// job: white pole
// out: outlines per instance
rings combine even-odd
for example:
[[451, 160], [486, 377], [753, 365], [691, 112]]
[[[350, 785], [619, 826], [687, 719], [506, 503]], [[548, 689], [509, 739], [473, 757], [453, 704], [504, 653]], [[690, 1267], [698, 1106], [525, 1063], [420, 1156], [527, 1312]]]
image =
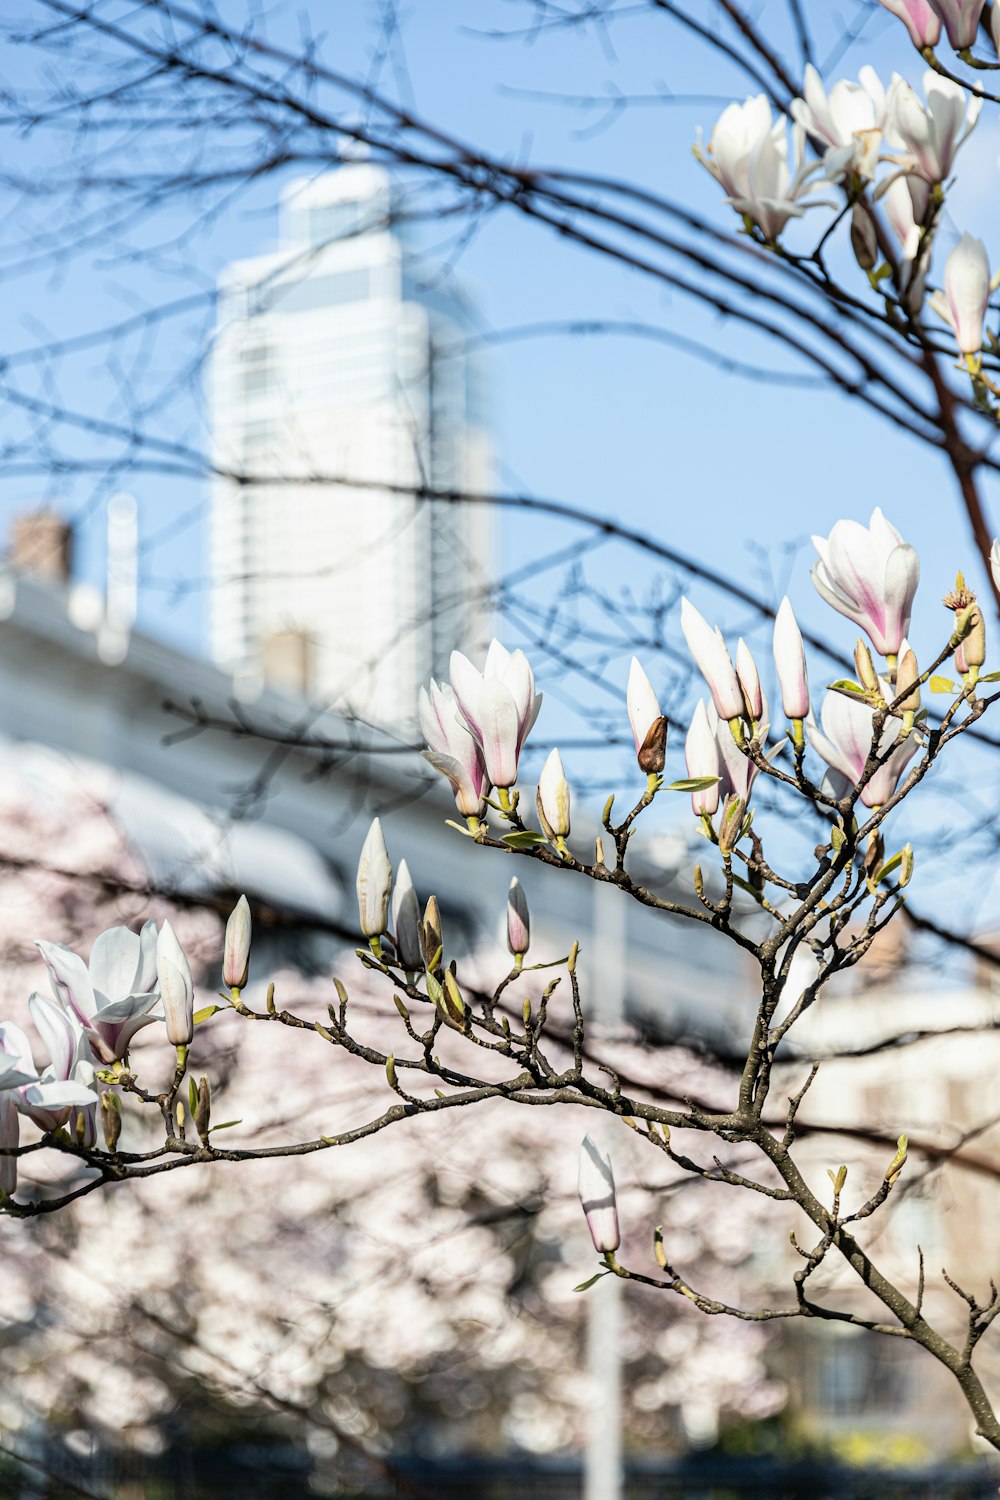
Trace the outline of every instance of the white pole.
[[[585, 1465], [584, 1500], [623, 1500], [621, 1393], [621, 1281], [611, 1276], [604, 1278], [589, 1292], [588, 1355], [591, 1395], [591, 1405]], [[627, 950], [627, 903], [622, 892], [599, 885], [594, 885], [593, 960], [587, 970], [592, 992], [585, 1000], [588, 1016], [604, 1036], [619, 1030], [624, 1020], [626, 954]]]

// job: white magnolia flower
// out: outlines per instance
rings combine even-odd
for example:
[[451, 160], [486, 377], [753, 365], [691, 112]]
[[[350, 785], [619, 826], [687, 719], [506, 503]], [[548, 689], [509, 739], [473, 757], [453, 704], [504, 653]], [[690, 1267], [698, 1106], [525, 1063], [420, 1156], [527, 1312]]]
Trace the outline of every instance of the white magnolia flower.
[[799, 200], [813, 190], [809, 180], [819, 169], [819, 163], [803, 165], [805, 130], [798, 124], [794, 128], [795, 171], [790, 170], [788, 159], [787, 120], [781, 115], [772, 119], [771, 108], [765, 94], [730, 104], [717, 121], [706, 149], [697, 144], [694, 151], [699, 161], [715, 176], [727, 193], [727, 200], [738, 212], [757, 225], [766, 238], [774, 241], [780, 234], [790, 217], [800, 217], [804, 209]]
[[791, 118], [806, 130], [813, 140], [824, 146], [823, 167], [826, 178], [837, 181], [847, 173], [853, 173], [868, 181], [874, 176], [888, 112], [888, 95], [875, 70], [868, 65], [861, 69], [858, 83], [840, 79], [828, 94], [818, 72], [811, 63], [805, 69], [804, 96], [792, 101]]
[[906, 152], [903, 162], [932, 184], [943, 183], [950, 174], [957, 152], [976, 124], [982, 107], [982, 98], [970, 96], [964, 87], [929, 70], [924, 75], [925, 103], [920, 100], [911, 86], [899, 77], [894, 80], [890, 96], [888, 129]]

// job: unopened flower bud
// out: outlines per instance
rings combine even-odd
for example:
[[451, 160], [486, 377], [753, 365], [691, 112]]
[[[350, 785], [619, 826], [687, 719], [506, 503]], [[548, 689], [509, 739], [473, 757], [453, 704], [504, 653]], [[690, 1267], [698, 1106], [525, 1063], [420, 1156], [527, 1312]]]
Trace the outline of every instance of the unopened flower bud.
[[850, 235], [852, 248], [859, 266], [866, 272], [873, 269], [878, 259], [878, 246], [876, 232], [871, 216], [860, 203], [856, 203], [852, 213]]
[[920, 674], [915, 655], [907, 645], [899, 660], [893, 694], [894, 699], [903, 693], [907, 693], [898, 706], [903, 713], [914, 713], [919, 710], [921, 701], [919, 683]]
[[884, 1179], [890, 1186], [895, 1182], [907, 1160], [908, 1137], [904, 1134], [898, 1137], [897, 1150], [884, 1175]]
[[466, 1010], [464, 998], [455, 976], [451, 969], [447, 969], [444, 975], [442, 1008], [447, 1019], [460, 1028], [464, 1025]]
[[736, 656], [736, 670], [746, 709], [746, 716], [749, 722], [755, 724], [759, 722], [763, 713], [763, 697], [758, 672], [752, 654], [742, 638], [738, 642]]
[[959, 650], [965, 663], [965, 670], [982, 667], [986, 659], [986, 645], [985, 626], [981, 610], [977, 604], [970, 612], [970, 622], [968, 632], [960, 644]]
[[738, 842], [743, 823], [745, 808], [745, 802], [734, 794], [729, 794], [725, 800], [720, 820], [718, 835], [718, 844], [721, 854], [729, 856]]
[[392, 873], [392, 869], [381, 828], [380, 820], [376, 817], [373, 821], [363, 846], [359, 862], [356, 882], [361, 933], [367, 938], [378, 937], [387, 932]]
[[659, 774], [664, 770], [668, 731], [668, 725], [665, 716], [659, 716], [652, 724], [637, 754], [639, 768], [648, 774]]
[[864, 642], [859, 639], [854, 652], [854, 659], [859, 682], [867, 691], [877, 693], [881, 690], [878, 677], [874, 667], [870, 650]]
[[168, 921], [164, 921], [156, 939], [156, 965], [159, 989], [166, 1025], [167, 1041], [176, 1046], [186, 1046], [192, 1041], [193, 1033], [194, 986], [189, 963]]
[[203, 1141], [207, 1141], [209, 1131], [211, 1108], [211, 1091], [207, 1077], [202, 1076], [199, 1081], [197, 1092], [197, 1100], [194, 1115], [196, 1128], [199, 1136]]
[[885, 862], [885, 853], [884, 842], [881, 832], [876, 832], [869, 839], [864, 859], [865, 875], [872, 880]]
[[914, 857], [912, 845], [908, 843], [904, 848], [901, 855], [900, 872], [897, 879], [898, 888], [903, 889], [908, 885], [912, 877], [914, 866]]
[[101, 1090], [100, 1097], [101, 1118], [103, 1135], [108, 1152], [114, 1153], [120, 1136], [122, 1123], [120, 1098], [110, 1090]]
[[578, 1176], [578, 1193], [595, 1249], [600, 1254], [612, 1254], [619, 1248], [621, 1241], [617, 1212], [615, 1184], [610, 1158], [588, 1135], [581, 1142]]
[[422, 958], [420, 938], [420, 913], [418, 900], [405, 859], [400, 861], [392, 896], [393, 929], [398, 960], [405, 970], [414, 971], [422, 967]]
[[250, 906], [244, 894], [237, 903], [228, 920], [225, 935], [223, 981], [229, 989], [243, 989], [249, 977], [249, 960], [252, 928]]
[[548, 838], [554, 841], [567, 836], [570, 831], [570, 789], [564, 773], [558, 750], [553, 748], [545, 762], [537, 786], [536, 803], [541, 825]]
[[425, 968], [432, 969], [440, 965], [443, 944], [441, 914], [436, 896], [432, 895], [427, 901], [421, 926], [421, 944]]
[[529, 949], [530, 935], [530, 922], [528, 905], [523, 889], [516, 877], [513, 877], [509, 888], [507, 908], [507, 939], [509, 951], [516, 957], [525, 955]]

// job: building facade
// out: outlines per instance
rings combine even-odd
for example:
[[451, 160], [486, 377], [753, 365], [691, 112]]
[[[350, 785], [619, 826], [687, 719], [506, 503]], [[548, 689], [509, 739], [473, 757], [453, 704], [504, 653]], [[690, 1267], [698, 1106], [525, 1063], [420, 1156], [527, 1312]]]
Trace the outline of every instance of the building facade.
[[354, 163], [290, 187], [281, 200], [279, 251], [229, 265], [221, 280], [212, 383], [217, 482], [212, 501], [213, 659], [253, 693], [264, 679], [381, 726], [405, 731], [415, 723], [417, 688], [428, 676], [444, 672], [449, 651], [458, 643], [473, 653], [485, 644], [491, 563], [488, 507], [429, 500], [426, 491], [482, 492], [490, 487], [491, 457], [480, 375], [468, 347], [472, 327], [468, 305], [408, 244], [406, 191], [383, 168]]

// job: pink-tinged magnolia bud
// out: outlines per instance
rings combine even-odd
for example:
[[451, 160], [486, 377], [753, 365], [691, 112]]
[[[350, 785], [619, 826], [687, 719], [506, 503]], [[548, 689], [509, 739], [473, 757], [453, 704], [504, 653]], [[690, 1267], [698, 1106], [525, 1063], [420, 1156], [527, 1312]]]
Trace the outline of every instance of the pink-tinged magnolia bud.
[[223, 979], [226, 987], [243, 989], [248, 981], [252, 927], [250, 907], [244, 894], [237, 903], [227, 922], [224, 950]]
[[451, 659], [451, 684], [459, 714], [481, 749], [486, 772], [495, 788], [507, 790], [516, 782], [519, 754], [539, 712], [543, 696], [536, 694], [532, 670], [522, 651], [516, 649], [512, 654], [495, 639], [490, 646], [482, 674], [461, 653], [453, 651]]
[[977, 37], [980, 19], [986, 0], [932, 0], [933, 7], [943, 22], [948, 35], [950, 45], [957, 51], [972, 47]]
[[921, 102], [910, 85], [900, 78], [895, 81], [892, 90], [888, 133], [901, 141], [912, 160], [913, 168], [931, 184], [942, 183], [949, 177], [958, 150], [977, 123], [983, 100], [969, 94], [964, 86], [928, 70], [924, 75], [925, 104]]
[[194, 986], [189, 963], [169, 923], [165, 920], [159, 931], [156, 943], [156, 964], [158, 984], [166, 1025], [167, 1041], [176, 1046], [188, 1046], [193, 1036]]
[[806, 719], [810, 708], [805, 655], [801, 634], [790, 601], [785, 596], [776, 614], [773, 641], [773, 653], [785, 717], [792, 720]]
[[[830, 690], [825, 696], [822, 712], [822, 732], [813, 721], [806, 726], [810, 744], [840, 779], [841, 784], [835, 795], [841, 795], [859, 782], [871, 750], [873, 731], [873, 710], [863, 703]], [[897, 746], [903, 722], [894, 716], [886, 721], [877, 750], [880, 756], [892, 751], [861, 792], [861, 803], [870, 808], [884, 805], [894, 793], [907, 764], [918, 749], [915, 736], [911, 734]], [[887, 701], [891, 701], [891, 687], [884, 687]]]
[[378, 937], [387, 932], [392, 869], [381, 828], [380, 821], [376, 816], [365, 840], [360, 857], [356, 882], [361, 932], [366, 938]]
[[874, 509], [868, 528], [850, 519], [837, 522], [827, 539], [815, 536], [811, 539], [820, 557], [811, 575], [818, 592], [832, 607], [862, 628], [869, 636], [877, 651], [885, 655], [896, 655], [909, 628], [912, 605], [920, 574], [919, 556], [886, 519], [880, 508]]
[[612, 1254], [619, 1248], [621, 1241], [618, 1219], [614, 1178], [609, 1156], [598, 1147], [588, 1134], [581, 1143], [579, 1160], [578, 1193], [595, 1249], [599, 1254]]
[[741, 637], [738, 642], [736, 656], [736, 670], [746, 708], [746, 717], [755, 725], [761, 720], [764, 711], [761, 687], [758, 673], [751, 652]]
[[566, 838], [570, 831], [570, 788], [566, 780], [558, 750], [554, 748], [547, 758], [539, 779], [536, 797], [536, 803], [543, 830], [550, 839]]
[[[688, 776], [692, 778], [703, 777], [718, 777], [720, 772], [718, 739], [709, 719], [704, 700], [698, 700], [685, 740], [685, 757]], [[714, 786], [692, 793], [692, 807], [696, 816], [706, 815], [713, 817], [719, 806], [719, 785], [717, 781]]]
[[921, 49], [935, 46], [940, 38], [942, 21], [929, 0], [879, 0], [883, 7], [903, 21], [915, 47]]
[[404, 969], [413, 971], [424, 967], [420, 937], [421, 920], [419, 903], [405, 859], [400, 861], [392, 896], [393, 929], [398, 959]]
[[745, 709], [740, 683], [720, 630], [710, 627], [698, 610], [684, 597], [681, 604], [681, 626], [689, 649], [710, 690], [719, 716], [725, 720], [742, 719]]
[[516, 957], [527, 953], [530, 941], [530, 924], [529, 911], [524, 891], [516, 877], [513, 877], [509, 888], [507, 908], [507, 939], [509, 951]]
[[949, 255], [944, 271], [943, 292], [935, 292], [930, 299], [930, 304], [938, 315], [953, 328], [961, 354], [974, 356], [982, 350], [984, 326], [991, 290], [991, 276], [988, 253], [983, 241], [964, 232], [958, 244]]

